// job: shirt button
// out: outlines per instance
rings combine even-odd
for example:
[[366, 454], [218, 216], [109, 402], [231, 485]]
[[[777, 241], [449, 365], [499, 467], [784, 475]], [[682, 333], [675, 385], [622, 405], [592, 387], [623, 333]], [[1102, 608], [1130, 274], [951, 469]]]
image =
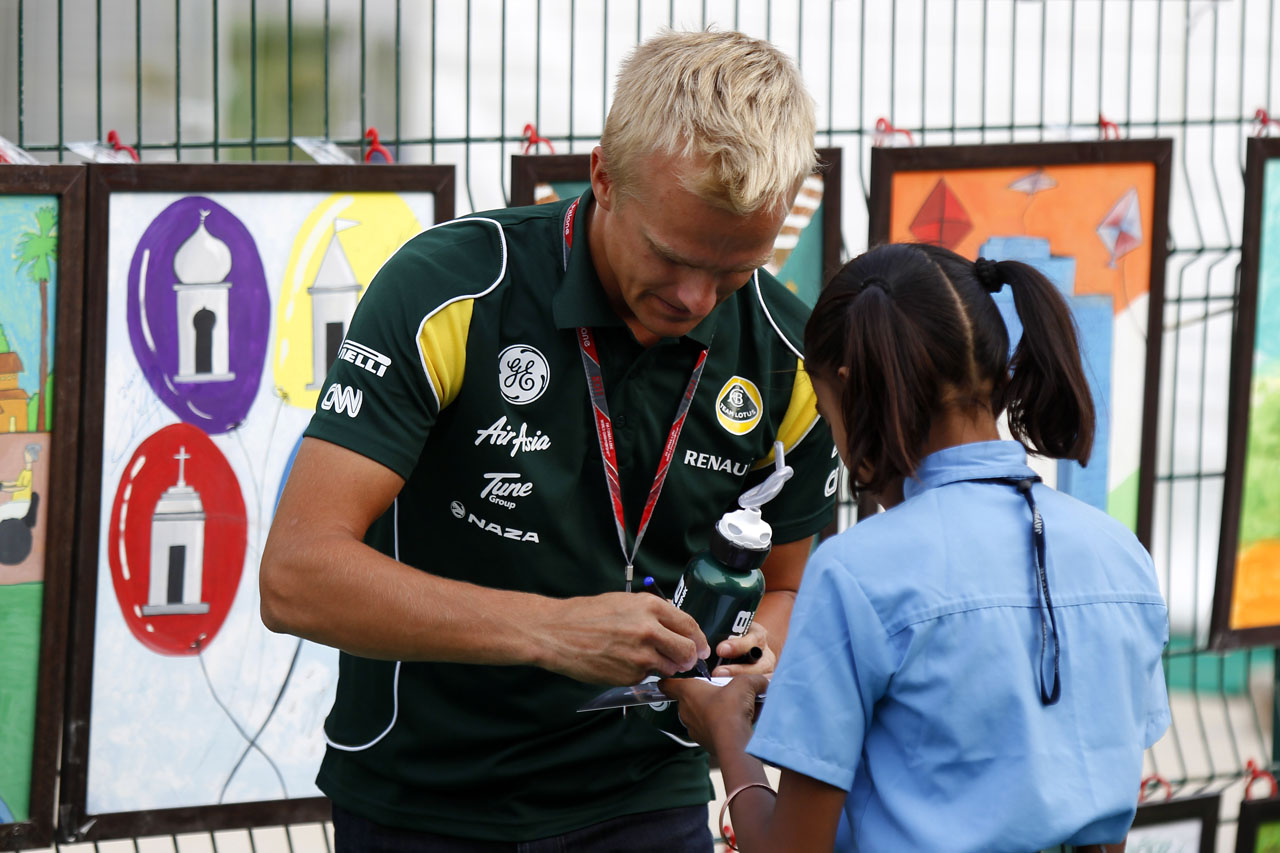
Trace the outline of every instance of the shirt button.
[[625, 428], [627, 425], [627, 418], [625, 414], [619, 414], [614, 417], [615, 425], [620, 428]]

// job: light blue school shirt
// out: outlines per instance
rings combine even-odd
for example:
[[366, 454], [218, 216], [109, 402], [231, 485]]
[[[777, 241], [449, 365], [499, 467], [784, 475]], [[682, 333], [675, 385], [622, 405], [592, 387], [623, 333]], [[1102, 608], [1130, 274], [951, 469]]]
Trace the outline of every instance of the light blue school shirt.
[[[792, 616], [788, 638], [748, 751], [763, 760], [849, 791], [844, 810], [858, 851], [1035, 851], [1064, 842], [1080, 845], [1123, 839], [1135, 814], [1144, 750], [1159, 738], [1170, 720], [1160, 655], [1168, 636], [1167, 612], [1149, 555], [1126, 527], [1098, 510], [1039, 483], [1031, 491], [1045, 523], [1048, 581], [1059, 634], [1061, 691], [1059, 703], [1046, 707], [1040, 700], [1041, 624], [1032, 554], [1031, 513], [1024, 498], [1010, 485], [972, 481], [979, 478], [1035, 476], [1017, 442], [997, 441], [960, 445], [929, 455], [905, 485], [905, 502], [843, 532], [820, 547], [809, 561]], [[1045, 657], [1045, 684], [1052, 686], [1052, 645]]]

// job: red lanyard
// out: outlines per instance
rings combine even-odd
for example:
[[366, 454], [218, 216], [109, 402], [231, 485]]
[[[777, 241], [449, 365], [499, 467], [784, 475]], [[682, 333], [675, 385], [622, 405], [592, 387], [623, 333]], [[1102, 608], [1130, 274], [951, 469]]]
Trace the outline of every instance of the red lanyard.
[[643, 510], [632, 548], [628, 552], [619, 470], [611, 420], [608, 409], [599, 357], [591, 330], [581, 326], [577, 331], [589, 395], [594, 411], [597, 436], [610, 495], [614, 518], [625, 564], [626, 591], [630, 592], [634, 571], [634, 561], [650, 521], [676, 450], [677, 443], [707, 358], [708, 350], [704, 348], [698, 357], [667, 438], [656, 474]]
[[[589, 397], [593, 407], [597, 436], [621, 550], [624, 559], [626, 591], [630, 593], [634, 572], [634, 561], [648, 526], [674, 456], [678, 440], [707, 358], [708, 349], [704, 348], [696, 361], [688, 385], [677, 409], [641, 518], [632, 549], [628, 551], [619, 471], [611, 419], [609, 414], [599, 356], [591, 329], [579, 326], [577, 336], [586, 376]], [[575, 200], [566, 211], [562, 231], [563, 260], [566, 271], [573, 238], [573, 225], [579, 201]]]

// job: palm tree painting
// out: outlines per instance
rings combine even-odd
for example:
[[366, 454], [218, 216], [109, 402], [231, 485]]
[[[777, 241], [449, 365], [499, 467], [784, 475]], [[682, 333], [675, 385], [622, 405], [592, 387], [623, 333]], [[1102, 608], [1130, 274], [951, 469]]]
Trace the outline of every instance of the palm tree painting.
[[56, 264], [57, 250], [57, 212], [55, 206], [41, 206], [35, 212], [36, 230], [23, 232], [18, 238], [16, 245], [19, 272], [26, 275], [31, 282], [38, 285], [40, 298], [39, 366], [38, 371], [36, 415], [35, 431], [44, 432], [46, 428], [48, 369], [48, 287]]

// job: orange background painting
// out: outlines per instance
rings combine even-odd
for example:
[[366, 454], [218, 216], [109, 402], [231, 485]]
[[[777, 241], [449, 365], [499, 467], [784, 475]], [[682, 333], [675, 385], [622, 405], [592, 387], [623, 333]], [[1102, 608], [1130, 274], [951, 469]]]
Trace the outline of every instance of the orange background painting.
[[[898, 172], [893, 175], [890, 220], [890, 240], [896, 242], [920, 242], [909, 227], [940, 179], [944, 178], [974, 226], [953, 249], [967, 258], [975, 258], [981, 245], [990, 237], [1029, 236], [1049, 238], [1052, 253], [1076, 258], [1075, 294], [1101, 293], [1115, 296], [1114, 311], [1123, 311], [1131, 300], [1149, 289], [1155, 181], [1154, 163], [1101, 163], [1045, 167], [1042, 172], [1058, 186], [1032, 194], [1009, 188], [1010, 184], [1037, 171], [1034, 167], [963, 169], [959, 170]], [[1096, 231], [1100, 223], [1129, 189], [1137, 190], [1142, 232], [1141, 244], [1116, 261], [1115, 269], [1109, 266], [1110, 252]]]

